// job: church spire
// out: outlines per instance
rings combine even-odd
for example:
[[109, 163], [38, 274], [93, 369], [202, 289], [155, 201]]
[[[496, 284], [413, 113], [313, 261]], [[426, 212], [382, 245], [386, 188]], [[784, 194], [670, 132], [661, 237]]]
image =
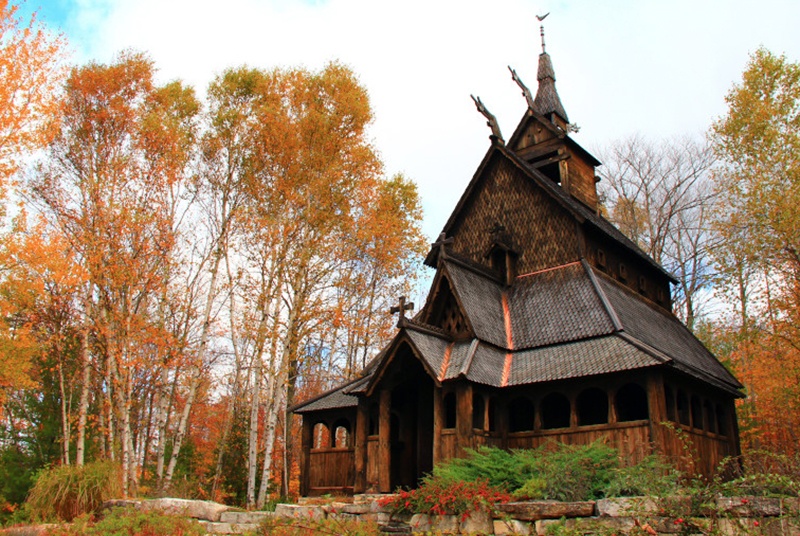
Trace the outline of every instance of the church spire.
[[[538, 72], [538, 89], [534, 101], [534, 111], [546, 117], [556, 114], [563, 124], [559, 126], [565, 129], [569, 122], [568, 117], [555, 87], [555, 74], [549, 54], [545, 51], [544, 28], [541, 24], [540, 29], [542, 48], [542, 52], [539, 57]], [[549, 13], [542, 16], [537, 15], [537, 19], [541, 22]], [[555, 118], [550, 118], [556, 122]]]

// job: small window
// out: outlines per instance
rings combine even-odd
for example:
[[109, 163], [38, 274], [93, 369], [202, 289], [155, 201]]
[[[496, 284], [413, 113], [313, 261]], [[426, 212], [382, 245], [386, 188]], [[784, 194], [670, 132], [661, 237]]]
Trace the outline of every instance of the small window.
[[597, 249], [597, 262], [598, 266], [605, 269], [607, 264], [605, 251], [601, 249]]
[[565, 395], [555, 392], [546, 396], [541, 403], [541, 409], [542, 429], [568, 428], [570, 425], [571, 405], [569, 400]]
[[667, 302], [666, 298], [666, 294], [663, 288], [659, 287], [657, 291], [657, 297], [658, 301], [665, 304]]
[[648, 404], [646, 390], [639, 385], [634, 383], [629, 383], [620, 388], [617, 392], [615, 398], [615, 406], [618, 422], [626, 422], [640, 420], [644, 420], [649, 418]]
[[596, 388], [590, 388], [583, 391], [578, 395], [576, 403], [577, 403], [578, 422], [579, 426], [593, 425], [598, 424], [604, 424], [608, 422], [608, 395], [603, 390]]
[[478, 393], [473, 393], [473, 404], [472, 408], [473, 414], [473, 428], [475, 429], [484, 430], [485, 403], [484, 399], [482, 395]]
[[456, 398], [455, 393], [451, 392], [445, 395], [443, 401], [445, 422], [443, 426], [447, 429], [454, 429], [456, 426]]
[[647, 294], [647, 279], [643, 276], [639, 276], [639, 292], [643, 294]]
[[515, 432], [530, 431], [534, 430], [535, 414], [535, 408], [532, 401], [525, 397], [519, 397], [514, 399], [510, 402], [508, 407], [509, 413], [509, 432]]
[[625, 281], [628, 277], [628, 273], [626, 265], [620, 262], [619, 267], [619, 276], [621, 280]]

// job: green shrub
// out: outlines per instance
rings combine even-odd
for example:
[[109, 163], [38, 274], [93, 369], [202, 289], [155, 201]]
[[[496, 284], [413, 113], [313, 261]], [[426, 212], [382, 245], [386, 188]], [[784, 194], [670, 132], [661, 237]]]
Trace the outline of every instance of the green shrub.
[[487, 481], [488, 485], [509, 491], [513, 491], [523, 485], [529, 476], [523, 473], [524, 459], [519, 456], [519, 452], [510, 452], [491, 447], [480, 447], [476, 450], [468, 449], [466, 458], [453, 458], [435, 467], [433, 473], [434, 477], [443, 482], [459, 482], [466, 481], [475, 482], [481, 480]]
[[40, 471], [26, 503], [26, 507], [32, 519], [41, 520], [51, 520], [58, 519], [69, 521], [82, 514], [94, 512], [108, 499], [119, 497], [121, 492], [120, 467], [115, 463], [105, 461], [91, 463], [81, 466], [60, 466]]
[[541, 499], [567, 501], [592, 500], [603, 497], [619, 464], [617, 451], [599, 441], [586, 445], [547, 444], [537, 449], [525, 451], [516, 451], [515, 455], [521, 458], [522, 471], [526, 476], [525, 483], [513, 492], [516, 499]]
[[114, 508], [96, 522], [91, 514], [84, 514], [74, 519], [71, 525], [55, 528], [47, 532], [47, 536], [203, 536], [206, 532], [205, 528], [196, 521], [181, 517], [168, 515], [155, 511], [143, 512], [133, 509], [124, 509]]
[[664, 497], [676, 494], [680, 488], [680, 482], [683, 476], [674, 466], [661, 456], [652, 453], [635, 465], [626, 467], [620, 467], [613, 470], [611, 480], [605, 491], [605, 497], [638, 496], [655, 496]]

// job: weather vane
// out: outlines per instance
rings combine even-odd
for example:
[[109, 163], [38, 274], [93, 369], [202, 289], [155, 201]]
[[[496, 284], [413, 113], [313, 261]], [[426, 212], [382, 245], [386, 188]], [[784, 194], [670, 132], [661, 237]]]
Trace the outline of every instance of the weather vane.
[[[542, 47], [542, 52], [545, 53], [545, 37], [544, 28], [543, 24], [540, 24], [540, 31]], [[551, 12], [549, 12], [545, 14], [540, 16], [541, 15], [536, 15], [537, 20], [541, 23], [550, 13]]]

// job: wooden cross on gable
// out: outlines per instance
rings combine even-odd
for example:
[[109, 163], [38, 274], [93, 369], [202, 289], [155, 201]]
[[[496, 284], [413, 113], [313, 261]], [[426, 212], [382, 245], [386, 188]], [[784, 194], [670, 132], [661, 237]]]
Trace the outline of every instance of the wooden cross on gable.
[[391, 307], [390, 312], [392, 314], [399, 314], [397, 325], [398, 328], [403, 327], [407, 320], [405, 316], [405, 312], [413, 310], [414, 306], [413, 302], [406, 303], [406, 296], [401, 296], [398, 301], [398, 305]]

